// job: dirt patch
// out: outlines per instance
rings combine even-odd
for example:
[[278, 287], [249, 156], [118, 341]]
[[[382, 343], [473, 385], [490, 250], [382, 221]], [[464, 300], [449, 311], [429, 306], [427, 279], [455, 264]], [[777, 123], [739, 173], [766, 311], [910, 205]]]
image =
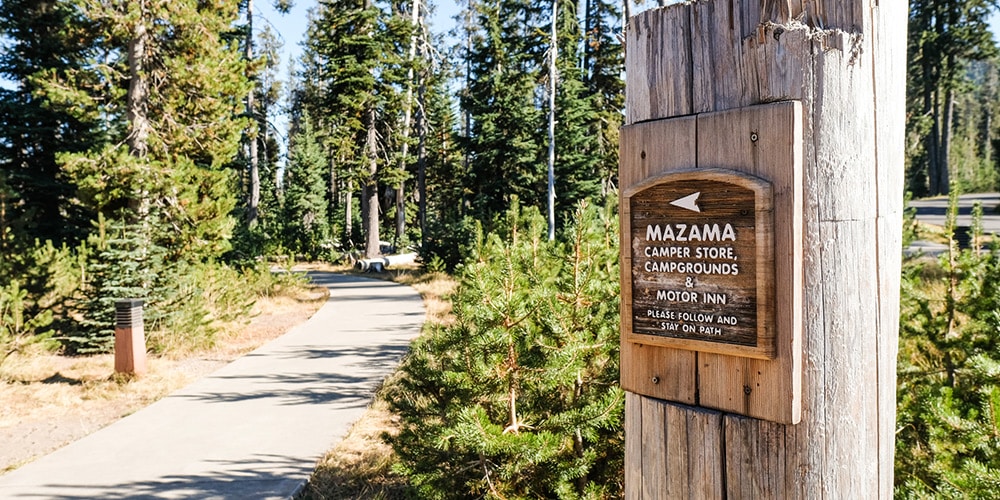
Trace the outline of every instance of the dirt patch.
[[3, 363], [6, 382], [0, 380], [0, 474], [16, 468], [101, 428], [216, 370], [236, 358], [283, 334], [296, 325], [305, 321], [322, 306], [328, 293], [325, 288], [313, 287], [294, 295], [259, 299], [250, 321], [242, 325], [230, 325], [211, 349], [148, 359], [148, 375], [134, 380], [114, 375], [114, 356], [68, 357], [50, 354], [32, 354], [10, 358]]

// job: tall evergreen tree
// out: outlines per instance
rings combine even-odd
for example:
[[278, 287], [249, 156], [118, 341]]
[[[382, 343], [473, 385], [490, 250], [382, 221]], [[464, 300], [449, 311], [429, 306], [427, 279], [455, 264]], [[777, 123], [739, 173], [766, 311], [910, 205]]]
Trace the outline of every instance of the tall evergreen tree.
[[75, 185], [61, 168], [57, 155], [84, 151], [101, 139], [100, 115], [74, 106], [60, 104], [62, 95], [77, 93], [83, 96], [94, 93], [101, 83], [98, 78], [92, 77], [74, 82], [73, 86], [47, 88], [43, 82], [47, 79], [65, 79], [92, 61], [97, 51], [91, 22], [64, 0], [6, 0], [0, 3], [0, 34], [5, 40], [0, 56], [0, 75], [10, 84], [0, 88], [0, 200], [0, 253], [9, 254], [24, 250], [13, 246], [15, 239], [28, 246], [35, 239], [74, 244], [85, 237], [94, 214], [75, 200]]
[[563, 12], [558, 31], [560, 57], [558, 61], [559, 90], [556, 95], [556, 178], [559, 194], [556, 201], [556, 213], [565, 218], [571, 215], [581, 200], [599, 201], [604, 174], [599, 167], [606, 154], [602, 144], [604, 132], [599, 125], [599, 95], [587, 89], [584, 80], [584, 70], [580, 65], [583, 38], [576, 10], [577, 3], [571, 0], [561, 0], [559, 9]]
[[44, 83], [58, 104], [82, 108], [102, 118], [109, 130], [107, 141], [84, 152], [62, 156], [66, 170], [81, 189], [82, 199], [94, 208], [110, 215], [124, 208], [137, 212], [137, 200], [155, 207], [158, 243], [170, 249], [172, 259], [200, 260], [217, 256], [228, 249], [233, 222], [229, 215], [236, 203], [229, 166], [235, 157], [244, 125], [241, 97], [249, 91], [244, 62], [231, 30], [238, 15], [237, 6], [227, 1], [109, 2], [94, 0], [73, 0], [82, 13], [95, 23], [103, 56], [70, 76], [77, 81], [88, 78], [101, 82], [98, 96], [55, 95], [65, 82], [53, 77]]
[[298, 130], [291, 139], [288, 163], [284, 177], [284, 201], [285, 241], [288, 249], [312, 259], [322, 256], [330, 250], [323, 247], [329, 244], [331, 232], [327, 215], [326, 159], [314, 133], [307, 113]]
[[546, 44], [544, 24], [547, 18], [540, 5], [524, 0], [497, 0], [488, 2], [473, 3], [470, 7], [476, 23], [467, 57], [468, 68], [467, 86], [461, 101], [463, 111], [471, 117], [471, 125], [465, 145], [468, 151], [469, 171], [468, 185], [476, 218], [487, 221], [503, 212], [515, 195], [527, 206], [544, 207], [545, 164], [539, 152], [544, 151], [543, 112], [540, 106], [542, 69]]
[[628, 6], [630, 0], [621, 3], [607, 0], [585, 0], [582, 66], [587, 95], [594, 99], [593, 106], [597, 111], [588, 125], [591, 134], [598, 139], [596, 154], [598, 161], [597, 167], [604, 194], [609, 195], [617, 184], [619, 130], [623, 123], [624, 95], [624, 81], [622, 77], [624, 69], [624, 48], [619, 38], [622, 31], [622, 12], [618, 5]]
[[364, 254], [372, 256], [379, 254], [380, 216], [383, 212], [379, 202], [380, 184], [396, 184], [393, 174], [385, 166], [390, 159], [389, 145], [393, 139], [399, 103], [400, 47], [407, 31], [401, 28], [390, 7], [377, 5], [368, 0], [328, 0], [320, 3], [311, 20], [308, 34], [302, 79], [307, 82], [300, 97], [303, 107], [317, 117], [325, 117], [320, 129], [324, 131], [333, 162], [341, 173], [337, 178], [349, 186], [361, 186], [361, 208], [365, 237]]
[[937, 195], [948, 192], [950, 181], [949, 165], [957, 95], [965, 75], [965, 69], [970, 61], [983, 60], [995, 54], [996, 48], [989, 30], [988, 17], [996, 5], [992, 0], [910, 0], [908, 63], [908, 129], [912, 139], [921, 142], [920, 147], [911, 147], [910, 172], [910, 189], [919, 194]]

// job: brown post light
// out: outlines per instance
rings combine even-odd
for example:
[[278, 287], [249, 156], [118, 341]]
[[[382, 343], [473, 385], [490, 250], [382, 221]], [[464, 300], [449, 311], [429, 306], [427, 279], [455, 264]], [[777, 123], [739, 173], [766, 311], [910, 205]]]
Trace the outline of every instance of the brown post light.
[[646, 11], [630, 18], [626, 31], [626, 123], [621, 132], [622, 316], [621, 384], [626, 391], [625, 497], [631, 499], [706, 498], [892, 498], [895, 415], [895, 379], [901, 247], [905, 86], [906, 2], [878, 0], [699, 0]]
[[144, 338], [143, 305], [144, 301], [140, 299], [121, 299], [115, 301], [115, 314], [116, 319], [115, 332], [115, 372], [128, 375], [141, 376], [145, 374], [147, 370], [145, 342]]

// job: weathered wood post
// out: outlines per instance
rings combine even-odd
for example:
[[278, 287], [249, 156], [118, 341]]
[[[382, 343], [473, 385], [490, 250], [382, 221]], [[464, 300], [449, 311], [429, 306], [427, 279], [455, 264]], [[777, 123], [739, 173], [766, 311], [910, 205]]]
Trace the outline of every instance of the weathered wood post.
[[907, 2], [898, 0], [700, 0], [644, 12], [628, 20], [626, 43], [626, 123], [621, 138], [622, 310], [622, 384], [626, 391], [626, 496], [631, 499], [678, 498], [892, 498], [901, 230]]

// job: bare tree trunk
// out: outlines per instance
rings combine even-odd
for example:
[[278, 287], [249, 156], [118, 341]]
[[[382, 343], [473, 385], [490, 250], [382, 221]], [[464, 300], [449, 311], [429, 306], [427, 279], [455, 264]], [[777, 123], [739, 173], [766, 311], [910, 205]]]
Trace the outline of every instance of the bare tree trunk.
[[375, 108], [370, 106], [367, 115], [367, 136], [365, 146], [365, 153], [368, 164], [368, 172], [369, 176], [363, 186], [362, 193], [363, 213], [365, 232], [365, 258], [376, 258], [380, 253], [379, 217], [378, 187], [375, 177], [377, 173], [377, 146], [376, 113]]
[[418, 107], [416, 113], [416, 125], [418, 136], [417, 167], [418, 171], [417, 181], [418, 197], [418, 218], [420, 226], [421, 240], [421, 249], [426, 245], [427, 217], [426, 161], [426, 149], [427, 125], [425, 117], [426, 83], [422, 77], [421, 79], [418, 92]]
[[[401, 153], [398, 166], [401, 173], [406, 171], [406, 158], [408, 153], [413, 103], [413, 93], [415, 73], [413, 65], [416, 58], [417, 44], [419, 36], [420, 19], [420, 11], [421, 5], [420, 0], [412, 0], [410, 23], [414, 31], [411, 36], [408, 56], [407, 87], [404, 102], [404, 114], [401, 133], [402, 137]], [[394, 246], [398, 247], [403, 238], [405, 231], [405, 203], [404, 180], [401, 179], [396, 189], [396, 221]]]
[[939, 194], [948, 194], [950, 191], [950, 167], [951, 131], [953, 120], [955, 100], [951, 84], [945, 90], [944, 114], [941, 125], [941, 142], [939, 150], [940, 156], [938, 160], [939, 170], [939, 179], [938, 184], [940, 188]]
[[552, 8], [551, 31], [549, 61], [549, 97], [548, 137], [549, 141], [548, 153], [548, 237], [550, 241], [555, 239], [555, 176], [554, 172], [555, 158], [555, 106], [556, 88], [558, 77], [556, 64], [558, 51], [557, 29], [558, 9], [558, 0], [552, 0]]
[[927, 164], [929, 194], [933, 196], [943, 193], [940, 184], [940, 171], [941, 167], [940, 163], [939, 142], [941, 128], [937, 89], [929, 89], [925, 95], [925, 110], [931, 114], [932, 120], [932, 124], [930, 132], [925, 139], [926, 158]]
[[131, 155], [137, 158], [146, 158], [148, 151], [148, 138], [150, 134], [150, 125], [148, 117], [148, 82], [145, 71], [146, 54], [149, 35], [145, 23], [145, 0], [139, 7], [142, 11], [134, 29], [133, 35], [128, 44], [128, 60], [130, 81], [127, 96], [127, 118], [129, 122], [129, 133], [126, 141]]
[[147, 183], [151, 181], [150, 167], [147, 160], [149, 135], [151, 130], [148, 114], [149, 84], [146, 74], [147, 48], [149, 41], [149, 34], [146, 20], [148, 16], [146, 0], [142, 0], [138, 7], [140, 11], [133, 30], [133, 37], [129, 40], [127, 56], [130, 80], [126, 98], [129, 132], [126, 141], [130, 154], [139, 160], [141, 173], [133, 197], [129, 203], [135, 220], [145, 224], [149, 214], [149, 192]]
[[352, 246], [353, 244], [353, 181], [348, 180], [343, 195], [343, 200], [345, 209], [345, 238]]
[[[258, 139], [259, 130], [255, 102], [256, 87], [252, 87], [246, 97], [246, 112], [250, 120], [247, 132], [249, 171], [249, 197], [246, 217], [248, 225], [252, 227], [256, 225], [259, 213], [260, 193], [260, 185]], [[245, 43], [245, 58], [249, 64], [254, 58], [253, 31], [253, 17], [254, 13], [253, 0], [247, 0], [247, 31]]]

